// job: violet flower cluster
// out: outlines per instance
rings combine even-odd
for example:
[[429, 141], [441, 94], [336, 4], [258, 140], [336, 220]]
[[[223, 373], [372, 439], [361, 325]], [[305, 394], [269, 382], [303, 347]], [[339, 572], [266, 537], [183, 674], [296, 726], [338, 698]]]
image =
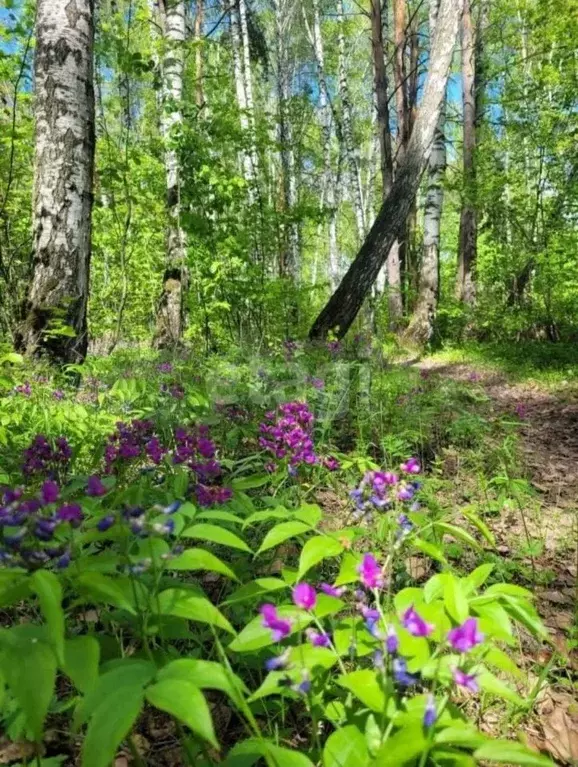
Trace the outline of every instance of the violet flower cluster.
[[[354, 504], [353, 519], [360, 521], [371, 521], [374, 511], [386, 511], [392, 508], [396, 501], [408, 504], [410, 511], [416, 511], [420, 508], [415, 499], [415, 495], [421, 486], [420, 482], [411, 478], [420, 473], [421, 469], [418, 459], [412, 457], [400, 465], [401, 474], [385, 471], [367, 471], [359, 485], [349, 493], [350, 497]], [[404, 513], [398, 520], [403, 535], [411, 530], [411, 523]]]
[[0, 534], [1, 538], [0, 561], [6, 565], [35, 569], [51, 564], [59, 568], [66, 568], [70, 562], [70, 553], [68, 547], [71, 528], [79, 527], [83, 519], [83, 513], [79, 504], [62, 501], [60, 487], [54, 480], [49, 479], [44, 482], [36, 496], [25, 497], [23, 489], [0, 488]]
[[61, 436], [52, 441], [42, 434], [38, 434], [24, 451], [23, 456], [24, 461], [22, 469], [25, 476], [29, 478], [36, 475], [40, 475], [47, 478], [56, 479], [66, 471], [72, 455], [72, 450], [66, 438]]
[[[401, 695], [407, 688], [426, 685], [418, 673], [408, 671], [408, 661], [400, 651], [400, 641], [397, 624], [412, 636], [430, 640], [436, 627], [426, 620], [412, 604], [403, 611], [396, 622], [387, 625], [380, 605], [380, 592], [386, 585], [385, 569], [371, 553], [365, 553], [358, 567], [359, 580], [362, 587], [353, 592], [355, 609], [361, 615], [366, 629], [377, 644], [373, 657], [374, 668], [392, 679]], [[315, 609], [318, 603], [318, 591], [313, 585], [301, 581], [293, 588], [292, 597], [293, 605], [310, 615], [316, 625], [301, 632], [307, 643], [317, 647], [329, 648], [337, 654], [331, 635], [315, 617]], [[484, 635], [479, 631], [477, 618], [469, 618], [461, 624], [451, 629], [441, 647], [460, 654], [464, 659], [471, 650], [484, 641]], [[260, 606], [261, 625], [271, 632], [271, 640], [276, 644], [288, 638], [296, 629], [295, 619], [285, 616], [274, 604], [268, 603]], [[466, 672], [461, 664], [452, 668], [453, 683], [458, 687], [477, 693], [479, 688], [475, 674]], [[293, 667], [291, 648], [287, 647], [280, 654], [267, 659], [265, 666], [268, 671], [290, 671]], [[434, 725], [438, 715], [434, 697], [430, 694], [427, 699], [423, 723], [426, 728]], [[284, 683], [297, 693], [307, 693], [310, 688], [310, 681], [306, 672], [301, 670], [303, 681], [295, 683], [288, 677]], [[347, 591], [345, 587], [322, 583], [319, 588], [322, 593], [339, 598]], [[350, 648], [350, 658], [355, 658], [355, 645]]]

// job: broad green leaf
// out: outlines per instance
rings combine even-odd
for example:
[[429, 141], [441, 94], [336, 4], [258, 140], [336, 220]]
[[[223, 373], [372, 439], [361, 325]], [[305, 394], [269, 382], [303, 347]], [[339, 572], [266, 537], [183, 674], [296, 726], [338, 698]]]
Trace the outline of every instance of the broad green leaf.
[[510, 644], [514, 644], [511, 622], [505, 609], [498, 602], [494, 602], [479, 605], [475, 604], [473, 600], [470, 600], [470, 606], [479, 618], [479, 625], [480, 629], [486, 636], [500, 639]]
[[462, 589], [460, 581], [450, 573], [446, 573], [444, 585], [444, 604], [448, 613], [456, 622], [461, 624], [468, 616], [469, 609], [468, 605], [468, 601]]
[[495, 567], [492, 563], [487, 563], [479, 566], [468, 575], [462, 582], [464, 586], [465, 593], [468, 595], [483, 585]]
[[379, 682], [375, 671], [367, 669], [360, 669], [338, 677], [337, 682], [340, 686], [352, 692], [362, 703], [373, 711], [383, 713], [386, 701], [384, 692]]
[[204, 519], [210, 521], [221, 521], [236, 524], [242, 524], [244, 519], [232, 513], [218, 509], [210, 509], [196, 515], [196, 520]]
[[491, 595], [503, 595], [516, 598], [520, 598], [528, 600], [532, 600], [534, 597], [533, 593], [527, 589], [510, 583], [497, 583], [492, 585], [491, 585], [484, 591], [484, 595], [488, 596]]
[[195, 733], [217, 747], [217, 743], [210, 712], [203, 694], [199, 688], [187, 679], [165, 678], [146, 688], [145, 695], [148, 702], [155, 707], [170, 714], [185, 724]]
[[255, 738], [243, 741], [235, 745], [229, 752], [223, 763], [223, 767], [251, 767], [263, 757], [269, 757], [268, 762], [276, 767], [315, 767], [310, 759], [301, 753], [280, 747], [268, 740]]
[[[250, 621], [230, 644], [229, 648], [235, 652], [247, 652], [263, 648], [274, 644], [271, 635], [271, 630], [262, 626], [262, 615], [258, 615]], [[292, 623], [291, 634], [295, 633], [307, 627], [312, 622], [312, 616], [297, 608], [290, 606], [281, 606], [278, 611], [283, 618], [288, 618]]]
[[459, 539], [470, 545], [473, 549], [482, 550], [479, 544], [473, 536], [465, 530], [455, 525], [443, 522], [434, 522], [434, 527], [443, 533], [448, 534], [457, 539]]
[[[42, 741], [43, 724], [52, 699], [56, 678], [57, 664], [54, 649], [31, 632], [19, 631], [17, 626], [16, 630], [11, 630], [4, 635], [0, 644], [0, 670], [12, 694], [21, 708], [27, 724], [36, 740]], [[4, 637], [9, 641], [4, 642]]]
[[233, 479], [231, 483], [234, 490], [244, 490], [258, 488], [263, 486], [271, 481], [271, 474], [266, 474], [264, 475], [254, 475]]
[[492, 674], [492, 673], [486, 670], [483, 670], [477, 674], [477, 680], [480, 687], [483, 691], [494, 695], [510, 702], [521, 708], [525, 708], [527, 703], [518, 693]]
[[219, 690], [225, 693], [237, 704], [241, 694], [247, 691], [246, 686], [240, 678], [217, 662], [198, 659], [183, 658], [172, 661], [162, 668], [157, 677], [158, 681], [169, 679], [183, 679], [192, 683], [201, 689], [210, 689]]
[[207, 598], [196, 593], [192, 593], [184, 589], [175, 588], [164, 591], [159, 594], [155, 604], [156, 608], [161, 615], [170, 615], [215, 626], [221, 628], [230, 633], [235, 634], [234, 630], [229, 622], [222, 614]]
[[510, 674], [515, 677], [519, 678], [523, 678], [522, 672], [514, 662], [510, 656], [497, 647], [493, 646], [488, 651], [483, 654], [483, 661], [500, 670]]
[[133, 696], [142, 698], [144, 687], [155, 677], [156, 667], [151, 662], [137, 659], [122, 659], [115, 667], [107, 671], [99, 677], [80, 703], [75, 714], [75, 728], [79, 727], [95, 714], [99, 709], [109, 707], [111, 701], [117, 701], [117, 695], [121, 694], [131, 701]]
[[280, 544], [289, 539], [303, 534], [311, 530], [310, 525], [297, 520], [293, 520], [275, 525], [272, 529], [268, 531], [257, 552], [257, 555]]
[[64, 660], [64, 643], [65, 621], [62, 605], [62, 588], [56, 574], [46, 570], [37, 570], [32, 576], [32, 587], [38, 597], [42, 613], [47, 623], [50, 639], [54, 646], [58, 661], [61, 665]]
[[199, 570], [215, 572], [223, 575], [234, 580], [239, 580], [234, 572], [223, 562], [217, 557], [211, 553], [201, 548], [192, 548], [186, 550], [181, 554], [173, 559], [169, 560], [166, 566], [166, 570], [172, 570], [195, 571]]
[[434, 740], [436, 744], [441, 744], [462, 746], [470, 748], [474, 748], [478, 747], [487, 741], [488, 737], [477, 730], [471, 725], [464, 724], [447, 727], [436, 733]]
[[228, 530], [217, 526], [206, 523], [200, 523], [192, 526], [184, 530], [181, 537], [187, 538], [203, 540], [211, 542], [231, 548], [237, 549], [251, 553], [251, 550], [243, 540], [235, 534]]
[[339, 572], [335, 582], [336, 586], [346, 585], [355, 582], [359, 581], [359, 574], [358, 569], [361, 559], [359, 555], [352, 552], [346, 552], [342, 558]]
[[314, 528], [319, 523], [323, 516], [323, 513], [320, 507], [316, 504], [303, 503], [294, 513], [295, 519], [305, 522]]
[[108, 767], [113, 761], [119, 746], [123, 740], [129, 733], [138, 717], [144, 701], [144, 694], [141, 687], [121, 687], [114, 691], [110, 698], [100, 704], [91, 716], [82, 748], [82, 767]]
[[495, 740], [484, 744], [474, 752], [474, 756], [478, 761], [483, 762], [488, 761], [506, 764], [519, 765], [522, 767], [553, 767], [553, 763], [551, 759], [536, 752], [532, 751], [519, 742], [503, 740]]
[[94, 637], [88, 636], [81, 636], [66, 640], [64, 647], [64, 661], [63, 670], [79, 691], [86, 694], [96, 683], [98, 676], [98, 668], [100, 652], [100, 645]]
[[17, 573], [11, 574], [11, 579], [3, 579], [0, 585], [0, 608], [9, 607], [21, 601], [29, 596], [31, 587], [31, 579], [25, 575]]
[[102, 603], [112, 605], [126, 610], [133, 615], [137, 614], [134, 607], [125, 595], [124, 591], [116, 580], [101, 573], [97, 572], [82, 573], [77, 580], [80, 589], [86, 593], [96, 603]]
[[371, 767], [399, 767], [415, 759], [422, 753], [427, 744], [425, 733], [420, 721], [420, 724], [413, 724], [402, 728], [395, 733], [392, 737], [388, 738], [376, 754], [375, 758], [371, 763]]
[[288, 588], [287, 583], [279, 578], [267, 577], [257, 579], [242, 586], [234, 592], [225, 600], [225, 604], [232, 604], [247, 600], [260, 598], [264, 595], [271, 592]]
[[264, 522], [275, 519], [289, 520], [293, 514], [283, 507], [278, 508], [259, 511], [252, 513], [245, 521], [243, 527], [246, 527], [257, 523]]
[[316, 536], [306, 541], [301, 552], [299, 563], [299, 571], [298, 578], [302, 579], [305, 574], [313, 567], [325, 559], [339, 555], [343, 551], [343, 546], [339, 541], [327, 536]]
[[506, 611], [515, 619], [527, 628], [534, 636], [549, 639], [549, 634], [534, 607], [527, 601], [503, 595], [502, 598]]
[[423, 553], [442, 564], [447, 564], [447, 560], [444, 555], [442, 549], [430, 542], [416, 536], [412, 541], [413, 546]]
[[365, 736], [355, 725], [348, 725], [333, 732], [326, 741], [322, 757], [323, 767], [362, 767], [368, 763], [369, 755]]
[[477, 529], [490, 545], [494, 549], [496, 545], [494, 535], [488, 527], [479, 516], [470, 510], [463, 510], [462, 514], [471, 524], [477, 528]]

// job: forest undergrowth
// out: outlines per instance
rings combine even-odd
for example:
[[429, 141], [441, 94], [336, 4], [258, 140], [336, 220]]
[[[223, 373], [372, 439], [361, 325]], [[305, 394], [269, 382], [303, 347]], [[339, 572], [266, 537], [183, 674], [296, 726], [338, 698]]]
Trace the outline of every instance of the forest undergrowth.
[[361, 338], [348, 347], [336, 342], [311, 350], [291, 342], [261, 357], [165, 358], [145, 350], [121, 350], [60, 373], [24, 362], [11, 352], [2, 359], [0, 418], [2, 508], [0, 672], [4, 694], [0, 763], [30, 765], [266, 765], [292, 766], [526, 764], [570, 763], [578, 757], [576, 734], [576, 452], [572, 424], [578, 409], [573, 380], [552, 382], [537, 363], [518, 381], [492, 351], [491, 362], [470, 350], [442, 353], [419, 360], [377, 356]]

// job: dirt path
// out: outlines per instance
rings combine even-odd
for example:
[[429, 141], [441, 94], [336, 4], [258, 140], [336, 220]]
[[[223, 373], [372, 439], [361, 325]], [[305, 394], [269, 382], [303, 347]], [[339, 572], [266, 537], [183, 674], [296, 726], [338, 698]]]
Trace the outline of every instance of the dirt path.
[[[525, 476], [535, 491], [537, 497], [524, 510], [539, 585], [535, 586], [536, 605], [560, 656], [554, 656], [551, 650], [525, 648], [529, 668], [552, 662], [552, 671], [548, 683], [537, 700], [537, 721], [526, 730], [527, 738], [537, 747], [553, 756], [559, 764], [578, 764], [578, 700], [576, 682], [578, 671], [577, 629], [578, 581], [578, 395], [562, 391], [553, 391], [532, 383], [512, 383], [499, 373], [485, 371], [468, 364], [445, 364], [425, 359], [418, 367], [479, 387], [490, 397], [491, 418], [514, 417], [521, 419], [520, 445]], [[487, 519], [496, 537], [500, 554], [505, 557], [520, 556], [520, 547], [526, 543], [526, 534], [519, 508], [505, 509], [499, 518]]]

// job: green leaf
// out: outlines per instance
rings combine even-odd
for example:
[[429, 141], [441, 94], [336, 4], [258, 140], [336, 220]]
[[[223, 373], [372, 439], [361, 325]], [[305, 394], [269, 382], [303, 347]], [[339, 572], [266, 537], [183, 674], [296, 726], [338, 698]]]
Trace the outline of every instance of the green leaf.
[[211, 542], [228, 547], [237, 549], [251, 553], [251, 550], [243, 540], [235, 534], [230, 531], [220, 527], [206, 523], [200, 523], [188, 528], [182, 533], [182, 537], [203, 540]]
[[112, 605], [127, 610], [130, 614], [137, 615], [132, 603], [127, 598], [123, 590], [115, 579], [98, 572], [82, 573], [78, 578], [77, 582], [82, 591], [86, 592], [95, 603], [102, 603]]
[[82, 767], [108, 767], [114, 759], [118, 747], [124, 738], [128, 735], [139, 715], [144, 701], [144, 694], [141, 687], [120, 687], [114, 691], [110, 698], [99, 705], [90, 719], [82, 749]]
[[245, 477], [233, 479], [231, 483], [234, 490], [244, 490], [258, 488], [263, 486], [271, 481], [271, 474], [266, 474], [264, 475], [253, 475]]
[[257, 599], [268, 593], [288, 588], [286, 582], [278, 578], [267, 577], [257, 579], [242, 586], [231, 594], [226, 600], [224, 604], [232, 604], [252, 599]]
[[435, 744], [446, 744], [474, 748], [478, 747], [487, 741], [488, 737], [481, 733], [473, 727], [469, 725], [464, 724], [447, 727], [435, 734]]
[[280, 544], [289, 539], [310, 531], [311, 529], [310, 525], [300, 521], [295, 520], [281, 523], [269, 530], [257, 552], [257, 555]]
[[359, 555], [352, 552], [346, 552], [342, 558], [339, 572], [335, 582], [336, 587], [359, 581], [359, 575], [358, 568], [362, 558]]
[[56, 677], [57, 665], [54, 650], [26, 627], [21, 632], [17, 627], [3, 634], [0, 643], [0, 669], [12, 694], [22, 710], [27, 724], [36, 740], [42, 741], [43, 725], [52, 699]]
[[32, 576], [32, 587], [38, 597], [41, 610], [47, 624], [50, 638], [53, 644], [60, 665], [64, 662], [64, 643], [65, 621], [61, 604], [62, 600], [62, 588], [56, 575], [50, 571], [38, 570]]
[[419, 756], [427, 746], [427, 742], [421, 722], [418, 724], [412, 724], [402, 728], [386, 741], [377, 753], [375, 758], [371, 763], [371, 767], [398, 767], [407, 763]]
[[501, 763], [519, 765], [522, 767], [553, 767], [553, 762], [547, 757], [532, 751], [519, 742], [503, 740], [494, 740], [483, 745], [474, 752], [474, 756], [479, 762], [490, 761]]
[[169, 561], [166, 566], [166, 570], [172, 570], [195, 571], [199, 570], [215, 572], [223, 575], [234, 580], [239, 580], [234, 572], [223, 562], [217, 557], [211, 553], [201, 548], [192, 548], [185, 551], [180, 555]]
[[527, 600], [532, 600], [534, 595], [529, 590], [514, 584], [504, 583], [497, 583], [488, 587], [484, 592], [484, 596], [495, 595], [503, 595], [516, 598], [521, 598]]
[[316, 536], [306, 541], [301, 552], [299, 563], [299, 571], [298, 578], [302, 579], [305, 574], [313, 567], [325, 559], [337, 556], [342, 552], [343, 546], [339, 541], [327, 536]]
[[199, 688], [188, 680], [172, 678], [164, 678], [146, 689], [145, 694], [147, 701], [157, 708], [170, 714], [185, 724], [195, 733], [218, 748], [210, 712], [203, 694]]
[[412, 544], [423, 553], [442, 564], [447, 564], [447, 561], [441, 549], [432, 543], [417, 537], [412, 540]]
[[219, 521], [228, 522], [234, 524], [243, 524], [243, 519], [240, 517], [232, 513], [218, 509], [210, 509], [199, 513], [196, 517], [197, 520], [205, 519], [209, 521]]
[[215, 626], [221, 628], [230, 633], [235, 634], [233, 627], [217, 608], [204, 596], [182, 589], [175, 588], [164, 591], [160, 593], [156, 602], [159, 615], [170, 615]]
[[475, 526], [480, 533], [486, 540], [493, 549], [496, 545], [494, 535], [480, 517], [471, 510], [463, 510], [462, 514], [471, 524]]
[[508, 701], [521, 708], [527, 707], [527, 702], [517, 694], [518, 693], [492, 674], [492, 673], [486, 670], [483, 670], [477, 674], [477, 680], [480, 688], [486, 692]]
[[116, 666], [100, 676], [89, 690], [87, 695], [81, 701], [75, 713], [75, 728], [80, 727], [101, 708], [111, 707], [111, 701], [115, 701], [115, 705], [111, 708], [116, 708], [117, 694], [130, 700], [132, 695], [143, 697], [144, 693], [144, 687], [155, 677], [156, 667], [149, 661], [126, 658], [118, 662]]
[[485, 582], [495, 567], [492, 563], [487, 563], [482, 565], [481, 565], [471, 572], [462, 582], [464, 586], [465, 593], [468, 595], [482, 586]]
[[316, 504], [303, 503], [294, 513], [295, 519], [305, 522], [313, 527], [317, 525], [324, 515], [320, 507]]
[[513, 676], [521, 679], [523, 676], [522, 672], [514, 662], [511, 657], [501, 650], [494, 646], [484, 653], [483, 658], [484, 661], [492, 666]]
[[455, 538], [460, 539], [476, 550], [481, 550], [480, 545], [472, 535], [462, 528], [443, 522], [434, 522], [434, 526], [437, 530], [450, 535]]
[[240, 678], [217, 662], [190, 658], [183, 658], [172, 661], [162, 668], [157, 677], [158, 681], [175, 678], [188, 681], [202, 689], [212, 689], [221, 691], [227, 694], [234, 703], [238, 704], [241, 694], [247, 691], [246, 685]]
[[379, 683], [376, 672], [368, 669], [360, 669], [338, 677], [337, 682], [340, 686], [352, 692], [362, 703], [373, 711], [383, 713], [385, 705], [385, 695], [381, 685]]
[[[263, 627], [261, 615], [257, 615], [251, 620], [231, 643], [228, 647], [235, 652], [247, 652], [263, 648], [274, 644], [272, 638], [270, 629]], [[312, 616], [295, 607], [289, 606], [283, 606], [278, 609], [279, 615], [292, 621], [291, 635], [307, 627], [312, 622]]]
[[292, 513], [282, 507], [275, 509], [271, 509], [254, 512], [245, 520], [243, 527], [246, 527], [259, 522], [265, 522], [274, 519], [281, 519], [286, 520], [291, 518]]
[[80, 692], [87, 693], [94, 685], [98, 678], [98, 670], [100, 650], [100, 645], [94, 637], [88, 636], [82, 636], [66, 640], [64, 647], [64, 661], [63, 670]]
[[448, 613], [456, 622], [461, 624], [468, 616], [469, 608], [467, 599], [463, 592], [460, 581], [450, 573], [444, 573], [444, 604]]
[[273, 764], [277, 767], [314, 767], [310, 759], [301, 753], [280, 747], [268, 740], [255, 738], [246, 740], [235, 745], [229, 752], [223, 763], [223, 767], [251, 767], [263, 757], [269, 757], [268, 762]]
[[369, 754], [364, 734], [354, 725], [348, 725], [337, 730], [332, 733], [327, 740], [322, 754], [323, 767], [362, 767], [367, 764], [369, 758]]
[[527, 628], [534, 636], [548, 639], [549, 635], [547, 630], [541, 620], [534, 607], [529, 603], [524, 600], [521, 600], [504, 595], [502, 597], [507, 613]]

